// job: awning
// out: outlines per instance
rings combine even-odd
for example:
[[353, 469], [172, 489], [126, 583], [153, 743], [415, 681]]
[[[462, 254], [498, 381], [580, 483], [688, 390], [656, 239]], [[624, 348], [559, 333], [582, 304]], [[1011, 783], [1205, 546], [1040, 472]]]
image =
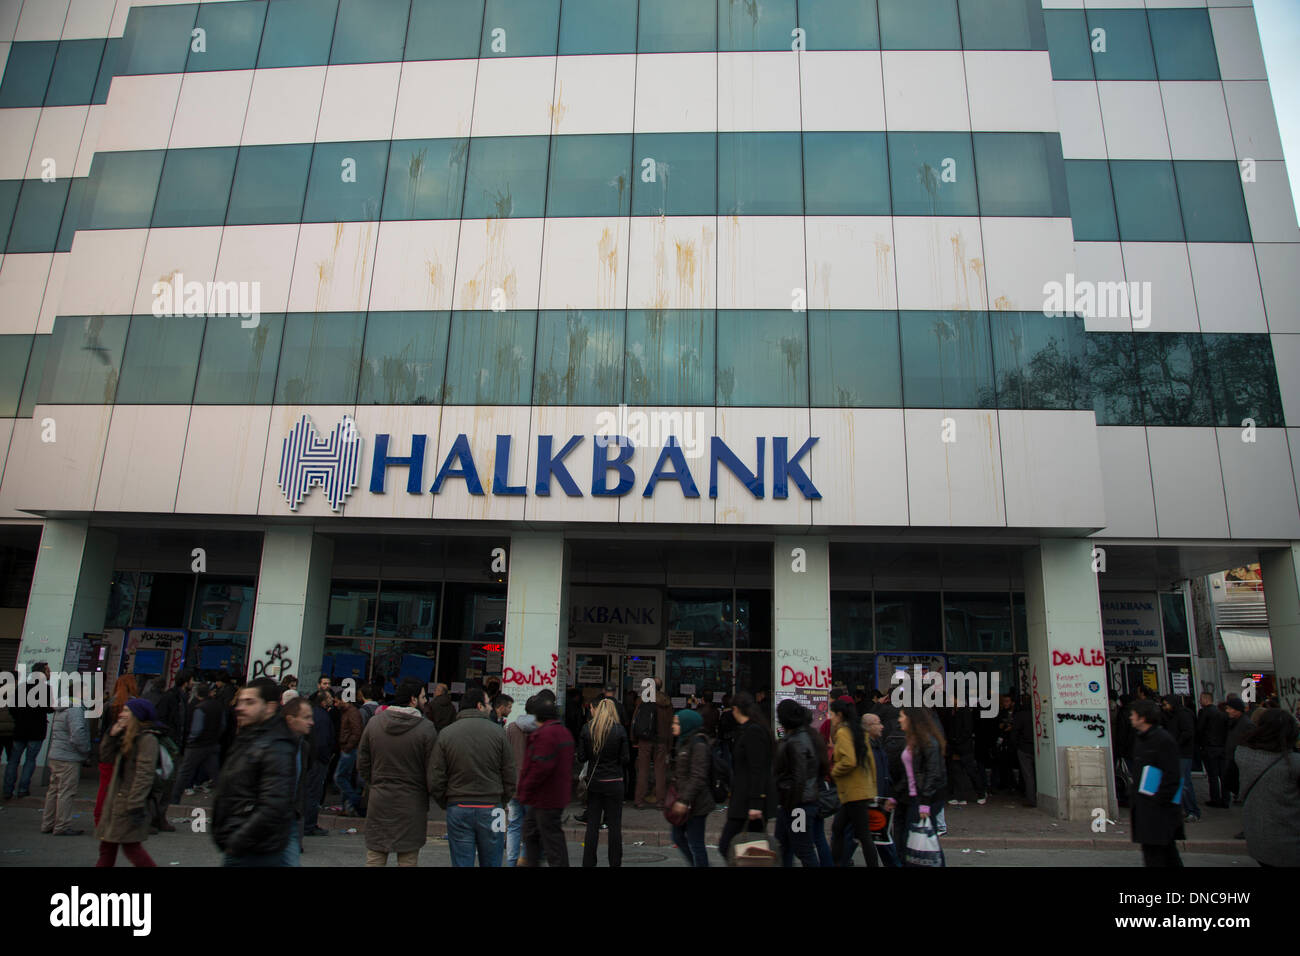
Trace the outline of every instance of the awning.
[[1274, 666], [1270, 636], [1267, 628], [1219, 628], [1219, 637], [1223, 644], [1228, 663], [1229, 670], [1243, 673], [1272, 672]]

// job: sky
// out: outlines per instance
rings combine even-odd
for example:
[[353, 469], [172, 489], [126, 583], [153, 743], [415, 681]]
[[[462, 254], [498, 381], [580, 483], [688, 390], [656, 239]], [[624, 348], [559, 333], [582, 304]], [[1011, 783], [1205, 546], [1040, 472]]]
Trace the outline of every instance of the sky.
[[1277, 115], [1285, 157], [1296, 207], [1300, 209], [1300, 0], [1255, 0], [1254, 4], [1275, 111]]

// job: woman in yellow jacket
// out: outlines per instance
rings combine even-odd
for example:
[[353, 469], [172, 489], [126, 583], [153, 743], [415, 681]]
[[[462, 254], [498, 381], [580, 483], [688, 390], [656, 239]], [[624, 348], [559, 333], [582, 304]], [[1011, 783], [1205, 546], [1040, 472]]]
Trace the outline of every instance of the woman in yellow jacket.
[[868, 866], [877, 867], [881, 865], [872, 840], [869, 821], [868, 802], [877, 796], [876, 772], [874, 758], [853, 703], [837, 700], [830, 704], [832, 759], [831, 774], [835, 782], [841, 803], [832, 823], [832, 854], [837, 866], [846, 866], [849, 862], [845, 853], [845, 826], [851, 823], [856, 841], [861, 845]]

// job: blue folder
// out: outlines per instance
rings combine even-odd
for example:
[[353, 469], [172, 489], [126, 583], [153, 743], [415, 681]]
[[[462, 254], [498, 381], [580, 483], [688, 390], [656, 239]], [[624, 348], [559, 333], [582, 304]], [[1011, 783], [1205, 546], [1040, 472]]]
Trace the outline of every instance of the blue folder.
[[[1139, 784], [1138, 792], [1143, 795], [1152, 796], [1158, 791], [1162, 778], [1162, 771], [1154, 765], [1147, 765], [1143, 769]], [[1183, 787], [1181, 780], [1173, 798], [1173, 804], [1180, 804]]]

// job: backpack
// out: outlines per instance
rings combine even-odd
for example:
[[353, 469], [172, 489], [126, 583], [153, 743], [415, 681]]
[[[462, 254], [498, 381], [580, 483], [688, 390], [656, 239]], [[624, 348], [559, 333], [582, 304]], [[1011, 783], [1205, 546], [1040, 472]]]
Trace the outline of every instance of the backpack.
[[657, 715], [658, 705], [643, 701], [640, 707], [636, 710], [633, 720], [633, 735], [635, 739], [640, 740], [657, 738]]
[[711, 744], [711, 755], [709, 775], [709, 785], [715, 800], [719, 803], [725, 802], [729, 799], [732, 783], [732, 765], [730, 755], [721, 741]]

